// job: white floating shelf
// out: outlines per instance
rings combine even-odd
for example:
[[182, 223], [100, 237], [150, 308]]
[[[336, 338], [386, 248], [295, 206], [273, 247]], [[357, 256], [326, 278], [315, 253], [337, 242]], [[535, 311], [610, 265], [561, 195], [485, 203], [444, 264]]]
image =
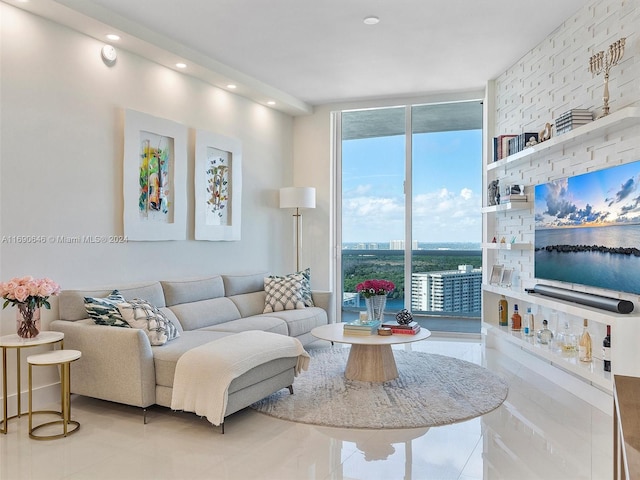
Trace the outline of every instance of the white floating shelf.
[[613, 312], [564, 300], [526, 292], [498, 286], [484, 284], [482, 290], [488, 292], [498, 295], [503, 295], [527, 303], [549, 308], [558, 312], [567, 314], [581, 318], [587, 318], [590, 320], [607, 325], [611, 325], [621, 321], [634, 322], [640, 324], [640, 316], [637, 314], [625, 314]]
[[577, 352], [570, 356], [562, 353], [558, 353], [549, 346], [538, 343], [535, 335], [531, 337], [524, 337], [521, 332], [517, 332], [511, 331], [509, 327], [503, 327], [484, 323], [484, 326], [494, 334], [523, 349], [548, 361], [553, 365], [588, 381], [593, 385], [597, 386], [610, 393], [612, 392], [612, 383], [611, 372], [605, 372], [601, 367], [600, 362], [596, 358], [591, 362], [585, 363], [578, 360]]
[[486, 213], [497, 212], [511, 210], [525, 210], [531, 207], [532, 203], [528, 201], [519, 201], [515, 202], [510, 202], [492, 206], [482, 207], [481, 212]]
[[504, 167], [512, 167], [560, 151], [565, 148], [583, 142], [587, 136], [606, 135], [612, 132], [621, 130], [628, 127], [640, 124], [640, 107], [627, 107], [604, 117], [593, 121], [585, 125], [580, 126], [566, 133], [561, 134], [551, 138], [532, 147], [527, 148], [515, 154], [491, 163], [486, 166], [486, 170], [488, 171]]
[[485, 248], [489, 250], [528, 250], [532, 248], [531, 243], [495, 243], [491, 242], [489, 243], [483, 243], [481, 248]]

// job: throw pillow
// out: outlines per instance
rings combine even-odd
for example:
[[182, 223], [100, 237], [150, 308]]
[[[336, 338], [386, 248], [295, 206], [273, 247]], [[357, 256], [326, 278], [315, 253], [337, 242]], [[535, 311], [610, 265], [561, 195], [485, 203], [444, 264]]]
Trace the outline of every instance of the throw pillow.
[[306, 307], [313, 307], [314, 303], [312, 298], [311, 283], [311, 279], [310, 268], [308, 268], [303, 271], [299, 272], [304, 278], [301, 289], [302, 297]]
[[144, 300], [138, 299], [130, 300], [132, 301], [119, 303], [117, 307], [124, 319], [130, 327], [144, 330], [150, 341], [152, 346], [163, 345], [168, 341], [178, 337], [179, 333], [174, 324], [156, 307]]
[[109, 296], [105, 298], [84, 297], [85, 308], [89, 317], [93, 319], [96, 324], [103, 325], [130, 328], [129, 324], [123, 319], [117, 307], [118, 304], [125, 301], [124, 297], [120, 294], [118, 290], [113, 290]]
[[266, 295], [263, 313], [270, 313], [284, 310], [301, 309], [305, 308], [305, 304], [302, 293], [305, 278], [300, 272], [282, 277], [276, 276], [265, 277], [264, 282], [264, 287]]

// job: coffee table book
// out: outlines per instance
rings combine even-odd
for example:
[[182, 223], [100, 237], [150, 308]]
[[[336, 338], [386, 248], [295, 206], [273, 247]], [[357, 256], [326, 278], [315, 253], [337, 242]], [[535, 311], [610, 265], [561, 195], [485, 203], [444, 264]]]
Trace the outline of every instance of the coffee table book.
[[415, 328], [411, 329], [395, 328], [391, 328], [392, 334], [409, 335], [414, 335], [420, 331], [420, 327], [419, 325]]
[[394, 329], [405, 329], [410, 330], [420, 326], [418, 324], [416, 321], [412, 321], [408, 324], [400, 324], [394, 321], [395, 322], [386, 322], [381, 325], [384, 327], [386, 327]]
[[380, 321], [375, 321], [373, 322], [362, 323], [356, 322], [344, 323], [343, 328], [344, 334], [353, 335], [370, 335], [377, 334], [377, 329], [380, 327], [381, 323]]

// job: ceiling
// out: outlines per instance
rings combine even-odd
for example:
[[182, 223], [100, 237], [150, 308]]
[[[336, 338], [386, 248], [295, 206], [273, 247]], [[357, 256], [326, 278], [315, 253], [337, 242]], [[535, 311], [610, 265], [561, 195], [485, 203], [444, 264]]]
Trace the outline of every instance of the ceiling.
[[[338, 102], [427, 95], [483, 89], [487, 81], [501, 74], [591, 0], [369, 0], [26, 0], [3, 0], [19, 7], [50, 18], [104, 41], [108, 28], [117, 31], [122, 37], [114, 46], [133, 51], [174, 68], [174, 58], [180, 57], [188, 65], [184, 72], [225, 88], [231, 82], [239, 85], [236, 92], [265, 104], [270, 97], [277, 102], [274, 107], [292, 114], [309, 114], [313, 106]], [[371, 15], [379, 17], [378, 25], [365, 25], [362, 19]]]

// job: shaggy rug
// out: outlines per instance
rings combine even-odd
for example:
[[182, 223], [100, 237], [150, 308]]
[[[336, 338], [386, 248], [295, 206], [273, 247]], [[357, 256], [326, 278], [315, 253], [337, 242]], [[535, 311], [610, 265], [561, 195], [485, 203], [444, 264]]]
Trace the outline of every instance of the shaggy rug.
[[441, 355], [399, 350], [393, 350], [400, 378], [384, 383], [353, 381], [344, 378], [344, 371], [350, 348], [333, 347], [322, 349], [310, 349], [311, 360], [309, 370], [300, 374], [294, 382], [294, 394], [290, 395], [285, 388], [252, 405], [253, 409], [271, 416], [296, 422], [333, 427], [372, 429], [391, 429], [428, 427], [449, 424], [466, 420], [489, 412], [500, 406], [507, 396], [508, 386], [503, 380], [485, 368], [469, 362]]

